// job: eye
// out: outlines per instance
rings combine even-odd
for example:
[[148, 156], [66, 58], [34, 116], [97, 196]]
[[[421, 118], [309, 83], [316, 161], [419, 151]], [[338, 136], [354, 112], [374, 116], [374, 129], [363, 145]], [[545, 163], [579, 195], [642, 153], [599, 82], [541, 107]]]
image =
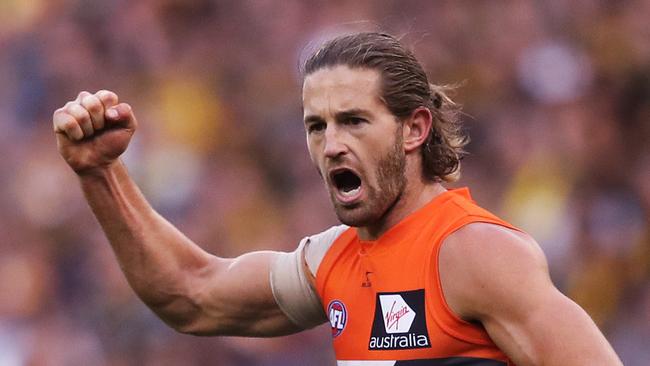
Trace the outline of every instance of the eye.
[[348, 117], [346, 121], [347, 124], [355, 126], [363, 123], [367, 121], [364, 118], [353, 116], [349, 117]]
[[307, 129], [308, 133], [320, 132], [325, 130], [326, 126], [326, 124], [322, 122], [316, 122], [308, 124]]

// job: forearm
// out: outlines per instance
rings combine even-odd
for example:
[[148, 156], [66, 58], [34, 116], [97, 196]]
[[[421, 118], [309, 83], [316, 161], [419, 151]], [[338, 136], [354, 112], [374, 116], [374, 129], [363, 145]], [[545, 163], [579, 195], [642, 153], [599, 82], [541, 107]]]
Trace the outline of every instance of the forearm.
[[190, 291], [188, 277], [198, 273], [207, 266], [210, 256], [193, 243], [172, 225], [154, 211], [135, 184], [128, 175], [126, 168], [121, 162], [117, 161], [108, 167], [89, 175], [80, 176], [81, 185], [87, 201], [103, 229], [115, 253], [121, 267], [128, 281], [140, 298], [167, 322], [173, 325], [184, 322], [196, 310], [187, 293]]

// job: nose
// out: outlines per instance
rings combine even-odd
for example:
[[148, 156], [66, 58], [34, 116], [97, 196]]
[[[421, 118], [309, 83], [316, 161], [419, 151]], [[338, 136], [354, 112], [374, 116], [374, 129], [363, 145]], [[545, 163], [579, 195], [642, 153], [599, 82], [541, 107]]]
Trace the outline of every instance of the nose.
[[347, 147], [343, 141], [342, 142], [340, 131], [334, 126], [331, 125], [326, 128], [325, 133], [325, 142], [324, 153], [325, 157], [330, 158], [335, 158], [346, 153], [347, 151]]

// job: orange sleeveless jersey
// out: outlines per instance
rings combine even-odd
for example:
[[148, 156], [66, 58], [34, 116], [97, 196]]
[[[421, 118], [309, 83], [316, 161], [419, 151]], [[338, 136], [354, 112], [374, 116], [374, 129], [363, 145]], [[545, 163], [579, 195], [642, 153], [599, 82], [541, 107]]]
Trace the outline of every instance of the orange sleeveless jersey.
[[[383, 234], [377, 241], [368, 242], [358, 239], [356, 228], [349, 228], [336, 239], [323, 259], [316, 274], [317, 289], [331, 324], [334, 348], [339, 365], [513, 365], [495, 345], [481, 326], [463, 321], [449, 309], [443, 297], [438, 272], [438, 257], [441, 244], [448, 235], [465, 225], [474, 222], [488, 222], [518, 230], [472, 202], [467, 188], [445, 192]], [[360, 361], [358, 360], [385, 360], [385, 362]]]

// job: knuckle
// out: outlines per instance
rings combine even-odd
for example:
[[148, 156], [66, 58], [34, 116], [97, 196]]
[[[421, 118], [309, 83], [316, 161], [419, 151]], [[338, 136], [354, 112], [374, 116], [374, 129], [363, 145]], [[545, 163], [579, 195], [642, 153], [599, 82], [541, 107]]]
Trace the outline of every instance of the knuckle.
[[81, 120], [85, 120], [90, 118], [90, 115], [88, 110], [83, 106], [79, 103], [74, 103], [76, 104], [71, 105], [69, 110], [72, 115], [76, 118]]
[[62, 128], [67, 131], [70, 131], [76, 128], [78, 125], [77, 121], [72, 119], [65, 120], [67, 121], [62, 122]]
[[102, 108], [101, 103], [98, 98], [93, 95], [89, 95], [84, 97], [81, 101], [81, 105], [86, 109], [91, 112], [96, 112], [94, 113], [101, 111]]
[[80, 107], [81, 107], [79, 103], [75, 101], [71, 101], [66, 104], [64, 108], [65, 108], [66, 111], [71, 112], [78, 111]]
[[56, 109], [53, 113], [53, 119], [57, 117], [59, 115], [63, 113], [64, 113], [64, 107], [63, 107]]
[[80, 101], [87, 95], [88, 95], [88, 93], [87, 91], [83, 91], [81, 92], [77, 95], [77, 96], [75, 100], [75, 102], [79, 102]]
[[66, 124], [69, 123], [70, 119], [62, 116], [63, 117], [61, 117], [54, 119], [53, 124], [54, 128], [60, 130], [65, 130], [66, 128]]
[[98, 91], [98, 92], [94, 95], [102, 101], [109, 102], [117, 102], [118, 98], [117, 94], [111, 91], [104, 89]]

